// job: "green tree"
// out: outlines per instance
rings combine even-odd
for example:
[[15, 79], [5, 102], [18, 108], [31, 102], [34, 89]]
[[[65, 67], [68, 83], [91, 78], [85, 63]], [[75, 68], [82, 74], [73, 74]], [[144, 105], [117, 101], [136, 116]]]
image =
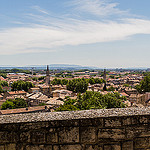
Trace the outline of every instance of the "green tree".
[[3, 91], [3, 89], [1, 85], [0, 86], [0, 93], [4, 92]]
[[14, 103], [11, 101], [8, 100], [2, 104], [1, 108], [2, 110], [9, 109], [15, 109], [15, 107]]
[[105, 95], [102, 95], [102, 94], [98, 92], [86, 91], [85, 93], [81, 95], [79, 92], [78, 96], [76, 100], [71, 100], [70, 98], [64, 102], [64, 105], [62, 105], [55, 111], [62, 111], [69, 110], [67, 111], [74, 110], [84, 110], [97, 109], [101, 109], [118, 108], [124, 108], [126, 105], [122, 102], [127, 99], [125, 97], [121, 97], [119, 93], [109, 93]]
[[7, 78], [7, 74], [5, 73], [0, 73], [0, 76], [4, 77], [2, 78]]
[[87, 80], [83, 78], [81, 80], [80, 78], [78, 79], [69, 80], [68, 84], [67, 85], [67, 89], [74, 92], [79, 93], [79, 92], [84, 93], [87, 89], [88, 85], [88, 81]]
[[111, 86], [106, 90], [109, 91], [115, 91], [115, 88], [112, 86]]
[[8, 86], [8, 82], [6, 81], [0, 81], [0, 85], [4, 87], [4, 86]]
[[135, 89], [136, 88], [139, 93], [141, 93], [150, 92], [150, 75], [146, 76], [145, 76], [143, 80], [137, 85], [136, 85]]
[[13, 99], [5, 100], [7, 101], [3, 103], [1, 107], [1, 109], [4, 109], [2, 110], [7, 109], [9, 108], [10, 109], [20, 108], [24, 108], [28, 106], [26, 101], [24, 99], [20, 98], [17, 98]]
[[38, 78], [37, 77], [33, 77], [32, 80], [37, 81], [38, 81]]
[[13, 92], [14, 91], [23, 90], [27, 92], [30, 88], [34, 87], [33, 83], [27, 81], [27, 82], [21, 80], [19, 81], [14, 81], [11, 86]]

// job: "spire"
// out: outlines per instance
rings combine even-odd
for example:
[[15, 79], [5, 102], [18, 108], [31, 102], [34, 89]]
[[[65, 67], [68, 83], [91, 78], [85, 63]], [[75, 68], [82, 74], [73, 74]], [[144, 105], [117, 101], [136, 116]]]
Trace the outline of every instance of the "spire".
[[47, 65], [46, 77], [47, 76], [49, 76], [49, 66]]
[[103, 78], [106, 82], [106, 69], [104, 69], [104, 73]]
[[46, 77], [46, 85], [49, 85], [50, 83], [50, 79], [49, 70], [49, 66], [47, 64]]

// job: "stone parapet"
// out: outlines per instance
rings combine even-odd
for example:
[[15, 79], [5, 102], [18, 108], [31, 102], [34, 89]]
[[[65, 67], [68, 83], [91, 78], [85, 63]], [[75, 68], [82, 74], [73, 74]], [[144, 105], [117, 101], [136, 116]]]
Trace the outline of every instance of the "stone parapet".
[[29, 114], [1, 115], [0, 118], [0, 150], [145, 150], [150, 149], [150, 107], [145, 107], [143, 108], [135, 108], [95, 110], [64, 112], [33, 113]]

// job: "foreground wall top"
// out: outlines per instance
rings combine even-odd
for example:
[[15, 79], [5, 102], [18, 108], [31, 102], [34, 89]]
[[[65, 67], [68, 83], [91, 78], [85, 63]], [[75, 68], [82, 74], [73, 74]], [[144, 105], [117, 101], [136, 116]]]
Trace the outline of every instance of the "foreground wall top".
[[0, 115], [0, 124], [11, 123], [31, 122], [47, 121], [62, 120], [80, 119], [93, 118], [99, 118], [110, 117], [133, 116], [146, 115], [150, 115], [150, 107], [142, 107], [140, 108], [122, 108], [104, 109], [92, 110], [74, 111], [54, 112], [36, 113], [19, 114], [5, 115]]

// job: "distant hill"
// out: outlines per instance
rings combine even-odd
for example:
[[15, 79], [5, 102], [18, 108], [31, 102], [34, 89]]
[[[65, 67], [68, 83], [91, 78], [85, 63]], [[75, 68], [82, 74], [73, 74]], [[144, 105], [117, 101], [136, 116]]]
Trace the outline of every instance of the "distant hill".
[[[49, 67], [50, 70], [60, 69], [61, 70], [74, 70], [87, 69], [91, 70], [92, 69], [100, 69], [96, 67], [83, 66], [79, 65], [64, 64], [50, 64]], [[48, 65], [28, 65], [30, 66], [25, 66], [21, 67], [17, 66], [0, 66], [0, 69], [11, 69], [15, 68], [19, 69], [30, 70], [33, 68], [38, 70], [42, 70], [46, 69], [46, 66]]]

